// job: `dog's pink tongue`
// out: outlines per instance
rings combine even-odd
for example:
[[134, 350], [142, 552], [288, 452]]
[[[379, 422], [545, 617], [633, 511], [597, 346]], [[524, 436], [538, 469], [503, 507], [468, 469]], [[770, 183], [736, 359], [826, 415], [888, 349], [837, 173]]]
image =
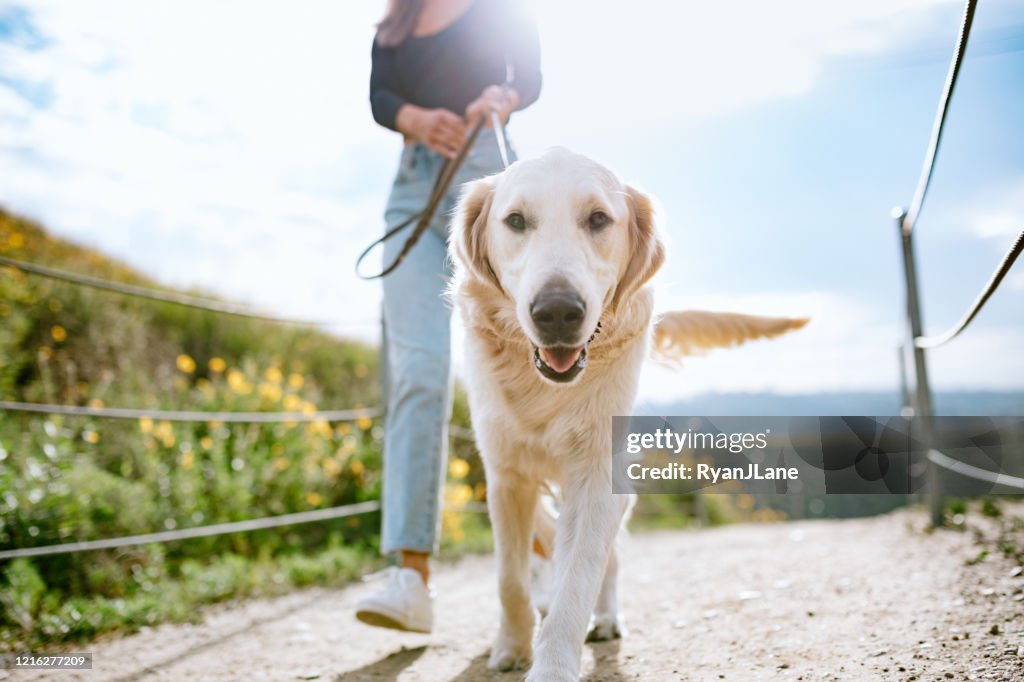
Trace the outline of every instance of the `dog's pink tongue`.
[[561, 347], [551, 348], [544, 348], [540, 350], [540, 355], [544, 362], [556, 372], [561, 373], [565, 372], [571, 368], [578, 360], [583, 349], [583, 346], [575, 348], [565, 348]]

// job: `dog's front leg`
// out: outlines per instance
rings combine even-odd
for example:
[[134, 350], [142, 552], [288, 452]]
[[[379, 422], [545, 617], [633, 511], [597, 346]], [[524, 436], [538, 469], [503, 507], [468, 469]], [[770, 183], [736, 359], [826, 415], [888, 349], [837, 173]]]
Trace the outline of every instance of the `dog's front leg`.
[[489, 658], [488, 668], [506, 670], [526, 667], [530, 662], [535, 618], [528, 591], [528, 564], [532, 525], [538, 497], [538, 482], [526, 479], [511, 470], [488, 472], [488, 502], [494, 534], [502, 612], [500, 628]]
[[620, 638], [626, 634], [626, 630], [624, 620], [619, 610], [619, 549], [614, 542], [610, 552], [607, 568], [599, 593], [590, 628], [586, 638], [587, 642], [598, 641], [605, 641]]
[[629, 516], [628, 512], [637, 499], [635, 495], [625, 496], [627, 512], [620, 521], [617, 537], [611, 549], [607, 568], [598, 597], [591, 626], [587, 636], [587, 641], [602, 641], [620, 638], [627, 634], [624, 617], [620, 611], [619, 582], [620, 568], [620, 558], [623, 552], [623, 545], [628, 535], [626, 526]]
[[610, 475], [599, 465], [567, 483], [564, 489], [565, 505], [559, 519], [555, 556], [556, 575], [552, 605], [542, 625], [536, 652], [536, 661], [527, 678], [527, 682], [553, 682], [574, 681], [578, 679], [582, 648], [587, 629], [608, 564], [613, 542], [625, 509], [626, 499], [611, 494]]

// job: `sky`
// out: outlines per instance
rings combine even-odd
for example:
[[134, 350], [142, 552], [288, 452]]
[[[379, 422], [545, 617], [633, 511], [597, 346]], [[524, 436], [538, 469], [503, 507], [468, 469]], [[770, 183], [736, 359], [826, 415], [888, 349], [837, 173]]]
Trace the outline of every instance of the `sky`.
[[[689, 359], [679, 371], [649, 363], [641, 380], [641, 398], [652, 402], [708, 392], [896, 390], [903, 289], [891, 208], [910, 203], [963, 9], [950, 0], [893, 0], [679, 3], [566, 0], [531, 4], [541, 35], [544, 88], [538, 103], [513, 117], [509, 135], [523, 158], [558, 144], [594, 157], [655, 198], [660, 226], [670, 240], [669, 258], [657, 280], [659, 309], [701, 308], [812, 317], [809, 327], [788, 337]], [[355, 278], [354, 257], [383, 230], [382, 211], [401, 147], [401, 138], [373, 123], [367, 99], [370, 45], [385, 2], [103, 1], [0, 1], [0, 205], [37, 219], [57, 234], [100, 249], [171, 285], [197, 287], [280, 315], [328, 320], [331, 332], [376, 341], [380, 284]], [[936, 333], [953, 324], [970, 305], [1024, 220], [1024, 0], [981, 1], [931, 191], [916, 234], [926, 330]], [[928, 356], [936, 389], [1024, 390], [1024, 269], [1019, 266], [967, 333]]]

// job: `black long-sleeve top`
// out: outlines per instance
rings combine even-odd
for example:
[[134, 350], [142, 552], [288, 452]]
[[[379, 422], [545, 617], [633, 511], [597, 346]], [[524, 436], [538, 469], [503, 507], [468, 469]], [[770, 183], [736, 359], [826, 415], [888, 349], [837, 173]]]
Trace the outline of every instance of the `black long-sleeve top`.
[[373, 46], [370, 97], [374, 119], [382, 125], [396, 131], [396, 114], [403, 104], [409, 103], [425, 108], [444, 108], [462, 116], [466, 108], [488, 86], [509, 83], [519, 94], [519, 109], [524, 109], [538, 99], [541, 87], [540, 52], [536, 28], [515, 6], [515, 0], [475, 0], [471, 6], [451, 24], [435, 33], [423, 36], [412, 35], [395, 47], [381, 47], [375, 39]]

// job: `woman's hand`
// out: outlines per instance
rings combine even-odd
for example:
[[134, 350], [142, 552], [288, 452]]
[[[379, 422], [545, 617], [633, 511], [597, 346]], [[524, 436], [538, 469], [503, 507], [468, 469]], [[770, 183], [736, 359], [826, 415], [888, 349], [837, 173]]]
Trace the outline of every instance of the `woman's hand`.
[[396, 117], [396, 127], [405, 135], [412, 138], [445, 157], [453, 158], [465, 142], [466, 124], [457, 114], [443, 108], [426, 109], [405, 103], [399, 110]]
[[517, 92], [512, 87], [492, 85], [487, 87], [476, 100], [469, 104], [466, 110], [467, 125], [472, 127], [480, 117], [484, 117], [487, 127], [491, 125], [490, 113], [492, 109], [496, 111], [503, 127], [506, 124], [511, 113], [518, 106], [519, 100]]

